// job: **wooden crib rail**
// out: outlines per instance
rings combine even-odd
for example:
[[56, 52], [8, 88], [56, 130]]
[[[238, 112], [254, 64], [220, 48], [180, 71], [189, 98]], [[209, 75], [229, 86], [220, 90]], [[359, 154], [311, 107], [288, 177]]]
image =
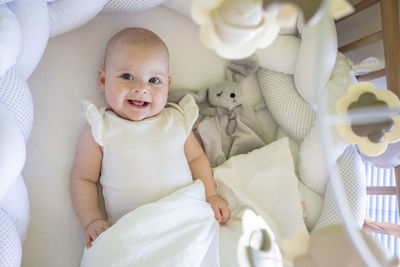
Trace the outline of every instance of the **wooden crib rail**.
[[366, 74], [357, 76], [357, 79], [359, 82], [364, 81], [369, 81], [386, 76], [386, 70], [384, 69], [376, 71]]
[[[354, 5], [355, 12], [352, 14], [337, 21], [338, 22], [363, 10], [379, 2], [381, 7], [381, 11], [382, 31], [375, 33], [344, 46], [339, 49], [341, 51], [349, 51], [383, 39], [385, 63], [385, 69], [357, 77], [359, 81], [363, 81], [372, 80], [381, 77], [386, 76], [387, 88], [396, 94], [400, 99], [400, 31], [398, 5], [397, 0], [364, 0]], [[400, 165], [395, 168], [396, 184], [396, 188], [376, 187], [367, 189], [368, 194], [392, 194], [396, 193], [397, 197], [398, 205], [400, 208]]]
[[[400, 99], [400, 31], [399, 20], [398, 7], [397, 0], [381, 0], [381, 10], [384, 46], [386, 71], [386, 75], [387, 85], [388, 89], [394, 92]], [[398, 200], [399, 213], [400, 215], [400, 165], [395, 168], [397, 196]]]
[[339, 51], [343, 53], [345, 53], [367, 45], [383, 39], [383, 31], [379, 31], [377, 32], [372, 34], [355, 41], [340, 47], [339, 46]]
[[387, 87], [393, 92], [400, 98], [400, 33], [399, 21], [398, 6], [397, 0], [381, 0], [381, 12], [382, 22], [383, 38], [385, 59]]

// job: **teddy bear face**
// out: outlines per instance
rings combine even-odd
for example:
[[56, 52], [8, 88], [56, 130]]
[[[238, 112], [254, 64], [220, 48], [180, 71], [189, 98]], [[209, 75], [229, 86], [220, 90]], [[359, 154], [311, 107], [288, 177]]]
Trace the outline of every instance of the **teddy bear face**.
[[216, 84], [209, 88], [208, 93], [208, 98], [211, 105], [215, 107], [219, 107], [226, 108], [229, 110], [231, 110], [238, 106], [242, 105], [243, 94], [240, 86], [237, 82], [226, 81], [222, 82]]

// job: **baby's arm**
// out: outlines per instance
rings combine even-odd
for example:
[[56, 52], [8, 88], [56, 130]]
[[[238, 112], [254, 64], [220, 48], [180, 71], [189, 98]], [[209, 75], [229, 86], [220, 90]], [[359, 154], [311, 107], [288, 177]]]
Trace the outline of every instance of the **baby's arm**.
[[206, 199], [210, 204], [214, 211], [216, 219], [220, 222], [226, 222], [230, 217], [230, 210], [228, 204], [225, 200], [221, 198], [217, 195], [216, 186], [214, 181], [213, 174], [210, 164], [204, 152], [192, 131], [185, 143], [184, 150], [185, 148], [185, 154], [190, 167], [193, 179], [200, 179], [203, 183], [205, 187]]
[[86, 232], [86, 245], [89, 249], [91, 242], [95, 240], [99, 234], [109, 227], [109, 224], [104, 219], [99, 209], [97, 199], [97, 181], [98, 183], [101, 168], [102, 154], [101, 147], [94, 141], [89, 125], [83, 131], [79, 139], [71, 176], [71, 195], [73, 207], [82, 226]]

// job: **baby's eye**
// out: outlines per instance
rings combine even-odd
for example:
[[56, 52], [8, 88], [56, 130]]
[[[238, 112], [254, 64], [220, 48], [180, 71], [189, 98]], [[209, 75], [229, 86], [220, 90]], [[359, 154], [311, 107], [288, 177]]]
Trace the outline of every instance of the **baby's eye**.
[[134, 78], [131, 74], [127, 73], [125, 73], [121, 75], [121, 78], [125, 80], [133, 80]]
[[154, 84], [158, 84], [160, 81], [158, 78], [154, 77], [153, 77], [149, 79], [149, 82]]

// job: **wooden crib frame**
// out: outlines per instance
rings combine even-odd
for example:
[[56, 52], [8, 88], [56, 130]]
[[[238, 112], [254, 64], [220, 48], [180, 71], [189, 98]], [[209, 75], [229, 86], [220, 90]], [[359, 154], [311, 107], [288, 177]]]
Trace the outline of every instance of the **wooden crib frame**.
[[[380, 3], [381, 9], [382, 30], [362, 38], [339, 48], [339, 50], [343, 53], [353, 50], [380, 40], [383, 40], [384, 47], [385, 69], [369, 73], [370, 74], [363, 75], [356, 77], [360, 81], [367, 81], [386, 76], [387, 88], [396, 94], [400, 99], [400, 31], [398, 5], [397, 0], [364, 0], [354, 5], [355, 12], [337, 21], [338, 22], [347, 18], [375, 4]], [[398, 208], [400, 205], [400, 165], [395, 168], [396, 182], [396, 186], [386, 187], [367, 187], [367, 194], [376, 195], [397, 195]]]

